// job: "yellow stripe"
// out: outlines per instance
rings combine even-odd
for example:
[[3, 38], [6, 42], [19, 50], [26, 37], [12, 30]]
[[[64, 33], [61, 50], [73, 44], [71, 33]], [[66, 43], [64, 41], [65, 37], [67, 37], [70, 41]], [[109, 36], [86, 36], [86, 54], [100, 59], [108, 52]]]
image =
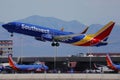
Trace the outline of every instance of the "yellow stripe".
[[88, 34], [90, 35], [87, 35], [81, 40], [77, 42], [73, 43], [73, 45], [78, 45], [79, 44], [80, 45], [88, 42], [93, 39], [94, 34], [93, 36], [93, 34]]

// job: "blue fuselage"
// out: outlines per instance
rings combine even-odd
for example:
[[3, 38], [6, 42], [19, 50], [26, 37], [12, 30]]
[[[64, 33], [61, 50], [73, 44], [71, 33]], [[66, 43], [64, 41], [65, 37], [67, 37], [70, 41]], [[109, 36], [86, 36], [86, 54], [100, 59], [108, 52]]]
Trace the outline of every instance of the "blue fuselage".
[[[12, 22], [4, 25], [2, 25], [6, 30], [7, 28], [8, 32], [12, 33], [16, 32], [14, 33], [19, 33], [32, 36], [36, 37], [40, 37], [41, 39], [41, 37], [46, 40], [48, 41], [52, 41], [52, 37], [54, 36], [65, 35], [70, 35], [75, 33], [71, 32], [67, 32], [59, 30], [48, 28], [36, 25], [29, 24], [17, 22]], [[83, 34], [82, 34], [79, 36], [73, 37], [69, 39], [61, 40], [59, 42], [69, 43], [73, 43], [81, 40], [86, 36]]]
[[46, 65], [40, 64], [27, 65], [21, 65], [15, 64], [15, 65], [19, 70], [24, 71], [31, 71], [44, 70], [48, 70], [48, 67]]

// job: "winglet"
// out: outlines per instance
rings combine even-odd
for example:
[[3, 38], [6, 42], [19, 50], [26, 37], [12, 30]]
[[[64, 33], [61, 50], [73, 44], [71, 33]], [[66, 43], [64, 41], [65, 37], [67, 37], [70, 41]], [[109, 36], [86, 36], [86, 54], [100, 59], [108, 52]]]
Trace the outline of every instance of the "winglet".
[[81, 33], [81, 34], [85, 34], [87, 31], [89, 27], [87, 26]]
[[93, 64], [95, 69], [98, 69], [97, 65], [95, 63]]
[[61, 31], [64, 31], [64, 28], [62, 26]]

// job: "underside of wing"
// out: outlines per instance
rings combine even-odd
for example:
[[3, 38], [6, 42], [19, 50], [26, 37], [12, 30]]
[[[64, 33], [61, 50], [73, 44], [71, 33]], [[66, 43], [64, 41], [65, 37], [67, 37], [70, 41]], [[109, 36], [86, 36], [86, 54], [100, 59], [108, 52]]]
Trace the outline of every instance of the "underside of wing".
[[71, 34], [69, 35], [63, 35], [55, 36], [52, 38], [56, 41], [60, 41], [69, 40], [73, 38], [74, 37], [76, 37], [84, 34]]

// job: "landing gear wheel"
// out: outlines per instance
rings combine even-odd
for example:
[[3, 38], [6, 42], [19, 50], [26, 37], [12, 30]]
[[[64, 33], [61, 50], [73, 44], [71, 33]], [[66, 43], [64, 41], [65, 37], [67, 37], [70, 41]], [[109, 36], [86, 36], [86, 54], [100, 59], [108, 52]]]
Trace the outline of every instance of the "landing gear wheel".
[[56, 47], [56, 42], [55, 44], [54, 42], [50, 45], [54, 47], [55, 45]]
[[58, 47], [60, 45], [57, 41], [56, 46]]

